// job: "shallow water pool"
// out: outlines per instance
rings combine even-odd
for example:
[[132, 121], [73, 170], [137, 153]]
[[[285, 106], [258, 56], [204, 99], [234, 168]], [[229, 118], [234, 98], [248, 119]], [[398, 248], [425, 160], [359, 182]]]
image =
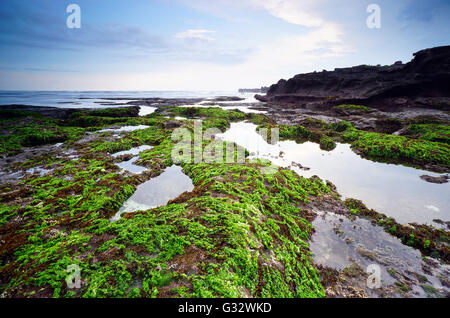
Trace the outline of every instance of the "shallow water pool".
[[115, 221], [119, 219], [123, 213], [139, 211], [140, 210], [146, 210], [165, 205], [169, 201], [176, 198], [182, 193], [192, 191], [194, 186], [190, 178], [182, 172], [182, 168], [175, 165], [169, 167], [160, 175], [138, 186], [133, 196], [128, 199], [120, 209], [116, 215], [110, 221]]
[[[335, 184], [339, 193], [345, 198], [353, 198], [361, 200], [369, 207], [394, 218], [401, 223], [408, 223], [412, 222], [432, 224], [436, 227], [440, 226], [432, 221], [435, 219], [450, 221], [450, 183], [442, 184], [433, 184], [420, 179], [421, 175], [439, 176], [439, 174], [400, 165], [380, 163], [364, 159], [352, 151], [349, 144], [338, 144], [334, 150], [330, 151], [321, 150], [318, 144], [310, 142], [298, 144], [294, 141], [280, 141], [274, 144], [269, 144], [256, 131], [256, 125], [249, 123], [243, 122], [239, 123], [232, 123], [230, 129], [224, 133], [217, 135], [220, 139], [234, 142], [250, 151], [253, 158], [263, 158], [271, 160], [273, 164], [284, 167], [289, 167], [302, 176], [309, 177], [316, 175]], [[299, 168], [298, 164], [311, 169], [307, 170]]]
[[124, 171], [127, 171], [135, 174], [139, 174], [147, 170], [147, 168], [142, 166], [136, 165], [135, 162], [139, 159], [138, 155], [142, 152], [153, 148], [152, 146], [145, 145], [141, 146], [132, 148], [129, 150], [118, 152], [111, 155], [116, 158], [117, 157], [123, 155], [134, 155], [131, 159], [115, 164]]
[[[315, 229], [310, 242], [310, 248], [313, 254], [314, 263], [323, 265], [341, 270], [356, 262], [365, 270], [371, 265], [378, 265], [380, 270], [380, 279], [383, 287], [395, 284], [400, 276], [412, 284], [411, 297], [425, 297], [426, 293], [421, 284], [431, 285], [441, 296], [445, 296], [450, 290], [441, 281], [447, 279], [450, 272], [450, 266], [435, 261], [435, 266], [428, 266], [422, 258], [420, 251], [405, 245], [397, 238], [385, 232], [383, 228], [372, 224], [369, 220], [357, 218], [352, 221], [343, 216], [328, 212], [316, 211], [319, 215], [312, 223]], [[418, 281], [419, 276], [423, 282]]]
[[114, 132], [118, 133], [123, 132], [132, 132], [138, 130], [147, 129], [145, 128], [150, 128], [150, 126], [144, 125], [139, 125], [135, 126], [125, 126], [118, 128], [109, 128], [103, 129], [99, 131], [100, 133], [107, 132]]

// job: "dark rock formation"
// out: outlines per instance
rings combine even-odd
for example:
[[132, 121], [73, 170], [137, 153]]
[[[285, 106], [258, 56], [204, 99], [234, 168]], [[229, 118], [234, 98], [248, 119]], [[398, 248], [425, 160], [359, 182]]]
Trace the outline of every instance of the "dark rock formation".
[[212, 99], [210, 100], [217, 102], [223, 102], [236, 101], [240, 101], [245, 100], [245, 98], [234, 96], [219, 96]]
[[438, 177], [431, 176], [427, 175], [421, 175], [420, 178], [425, 181], [432, 183], [440, 184], [447, 183], [449, 179], [449, 176], [447, 175], [442, 175]]
[[266, 96], [255, 95], [257, 99], [278, 104], [293, 105], [309, 108], [322, 107], [326, 108], [341, 104], [360, 104], [386, 110], [390, 110], [400, 107], [415, 107], [449, 108], [450, 102], [450, 45], [423, 50], [414, 54], [414, 59], [406, 64], [398, 62], [390, 66], [373, 66], [363, 65], [347, 68], [341, 68], [330, 71], [315, 72], [297, 75], [287, 81], [283, 79], [271, 86]]
[[64, 108], [45, 106], [41, 106], [19, 105], [1, 105], [0, 110], [3, 113], [18, 111], [27, 112], [33, 112], [41, 114], [42, 116], [55, 118], [58, 119], [64, 119], [75, 112], [91, 110], [87, 108]]
[[[189, 105], [197, 104], [205, 100], [204, 98], [138, 98], [126, 103], [128, 105], [146, 106], [157, 107], [163, 107]], [[110, 99], [113, 100], [115, 99]]]
[[7, 117], [9, 112], [14, 112], [18, 111], [25, 112], [34, 112], [40, 114], [45, 117], [50, 117], [58, 119], [66, 119], [70, 116], [76, 113], [92, 116], [119, 117], [138, 117], [140, 108], [139, 106], [129, 106], [105, 108], [65, 108], [46, 106], [17, 105], [16, 105], [1, 105], [0, 110], [2, 114], [2, 117]]

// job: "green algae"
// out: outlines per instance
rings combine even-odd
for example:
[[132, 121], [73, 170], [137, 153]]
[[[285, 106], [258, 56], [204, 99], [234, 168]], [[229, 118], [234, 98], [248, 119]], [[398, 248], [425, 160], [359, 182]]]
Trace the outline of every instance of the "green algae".
[[398, 281], [393, 284], [395, 285], [397, 290], [401, 293], [407, 293], [411, 291], [411, 286], [410, 288], [407, 284], [400, 282], [398, 282]]
[[87, 128], [106, 128], [112, 126], [127, 126], [150, 125], [154, 125], [160, 122], [157, 118], [139, 117], [111, 117], [89, 116], [85, 115], [83, 116], [75, 116], [67, 120], [66, 124], [71, 126]]
[[13, 217], [18, 213], [17, 211], [19, 207], [15, 206], [10, 206], [2, 204], [0, 204], [0, 226], [2, 226], [5, 224]]
[[[303, 217], [298, 205], [309, 201], [311, 196], [320, 196], [329, 191], [329, 187], [317, 178], [305, 179], [286, 169], [281, 169], [270, 175], [262, 173], [268, 162], [234, 164], [182, 162], [183, 170], [193, 181], [196, 187], [192, 193], [184, 194], [166, 206], [149, 211], [129, 214], [117, 222], [112, 223], [108, 220], [133, 193], [136, 185], [143, 181], [136, 177], [123, 177], [112, 162], [113, 158], [106, 154], [145, 144], [151, 144], [155, 147], [140, 154], [140, 162], [158, 172], [172, 164], [171, 153], [174, 143], [171, 139], [172, 130], [163, 128], [164, 119], [158, 118], [154, 127], [127, 133], [118, 141], [103, 140], [107, 135], [85, 145], [79, 160], [37, 158], [24, 164], [29, 167], [45, 163], [54, 165], [53, 175], [26, 178], [18, 185], [27, 190], [26, 196], [30, 201], [25, 207], [9, 206], [10, 198], [0, 205], [0, 233], [6, 235], [7, 244], [0, 246], [0, 292], [7, 297], [252, 297], [324, 297], [324, 292], [312, 262], [307, 242], [313, 230], [309, 222]], [[67, 266], [74, 264], [80, 266], [82, 281], [81, 288], [69, 290], [65, 282]], [[212, 127], [217, 121], [207, 122], [206, 127]], [[19, 221], [13, 224], [8, 221], [17, 217]]]
[[91, 145], [94, 152], [101, 151], [112, 153], [128, 150], [134, 147], [142, 145], [147, 144], [153, 145], [158, 144], [167, 138], [170, 132], [170, 131], [165, 130], [158, 127], [161, 127], [157, 125], [150, 128], [142, 129], [134, 131], [124, 136], [118, 140], [110, 141], [106, 141], [98, 140], [94, 141]]
[[[3, 260], [7, 260], [0, 269], [2, 290], [8, 290], [12, 288], [40, 288], [44, 286], [53, 290], [52, 295], [56, 297], [60, 295], [60, 290], [66, 276], [65, 270], [67, 265], [80, 263], [79, 259], [74, 260], [73, 256], [85, 252], [87, 243], [93, 235], [85, 232], [91, 223], [113, 214], [134, 191], [134, 187], [119, 175], [106, 172], [114, 166], [99, 160], [84, 160], [77, 162], [76, 174], [70, 181], [61, 177], [70, 175], [74, 172], [70, 167], [60, 171], [54, 176], [24, 179], [22, 183], [31, 188], [32, 203], [24, 207], [15, 209], [13, 215], [21, 217], [20, 230], [12, 234], [7, 223], [0, 227], [0, 233], [13, 235], [8, 244], [0, 249], [0, 255]], [[70, 166], [74, 162], [65, 162]], [[22, 244], [14, 244], [17, 240]]]
[[336, 148], [336, 144], [332, 138], [328, 136], [324, 135], [319, 139], [320, 148], [324, 150], [330, 151]]
[[[272, 123], [273, 121], [265, 115], [261, 114], [251, 113], [245, 113], [241, 111], [237, 110], [225, 110], [219, 107], [167, 107], [161, 108], [164, 113], [173, 116], [181, 116], [186, 117], [190, 119], [197, 118], [219, 119], [228, 121], [229, 122], [247, 120], [259, 125], [265, 123]], [[214, 127], [221, 128], [216, 126], [211, 126]], [[228, 124], [227, 128], [230, 126]]]
[[401, 239], [403, 243], [419, 250], [425, 255], [436, 256], [441, 258], [444, 262], [449, 263], [450, 261], [450, 250], [448, 246], [448, 233], [444, 230], [435, 228], [429, 225], [417, 224], [407, 224], [405, 225], [397, 223], [394, 218], [388, 217], [383, 214], [367, 208], [361, 201], [354, 199], [346, 199], [344, 203], [354, 215], [371, 219], [375, 223], [384, 228], [386, 232]]
[[438, 295], [439, 295], [439, 291], [434, 287], [432, 285], [426, 284], [421, 284], [422, 289], [426, 292], [427, 295], [434, 297]]
[[[78, 160], [38, 158], [23, 165], [51, 164], [56, 168], [51, 176], [26, 178], [20, 185], [28, 190], [26, 197], [32, 200], [25, 206], [17, 206], [15, 201], [2, 199], [0, 206], [0, 234], [7, 234], [7, 244], [0, 246], [0, 292], [6, 297], [294, 297], [325, 297], [307, 244], [313, 229], [301, 207], [314, 198], [332, 194], [329, 185], [314, 177], [307, 179], [299, 176], [290, 170], [274, 168], [271, 175], [264, 172], [271, 163], [262, 161], [229, 164], [219, 163], [193, 163], [189, 160], [179, 163], [196, 186], [192, 192], [183, 194], [166, 205], [152, 210], [126, 214], [121, 220], [112, 223], [108, 220], [133, 193], [136, 186], [145, 180], [138, 177], [124, 177], [118, 170], [109, 154], [146, 144], [155, 146], [141, 153], [138, 163], [150, 168], [153, 177], [173, 164], [171, 153], [175, 143], [171, 136], [173, 130], [159, 113], [144, 117], [150, 128], [123, 134], [119, 140], [112, 140], [108, 132], [85, 145]], [[323, 148], [333, 149], [333, 145], [347, 137], [358, 147], [357, 141], [364, 140], [364, 132], [354, 129], [350, 123], [342, 121], [336, 124], [328, 124], [311, 119], [300, 126], [275, 126], [263, 116], [222, 113], [223, 110], [202, 108], [193, 112], [190, 116], [203, 118], [203, 131], [213, 127], [225, 130], [231, 121], [244, 119], [256, 122], [264, 127], [279, 127], [281, 138], [319, 142]], [[420, 233], [408, 231], [392, 219], [377, 216], [376, 221], [392, 233], [427, 253], [437, 251], [444, 259], [448, 254], [439, 242], [446, 239], [444, 231], [436, 232], [422, 227]], [[68, 274], [65, 269], [74, 263], [81, 268], [81, 289], [68, 289], [65, 280]], [[118, 118], [128, 123], [129, 117], [91, 116], [101, 120], [88, 123], [102, 126], [111, 124], [106, 118]], [[372, 215], [359, 204], [347, 203], [354, 215]], [[182, 121], [180, 125], [193, 132], [193, 121]], [[201, 148], [207, 147], [209, 141], [203, 141]]]
[[336, 126], [331, 128], [340, 133], [334, 138], [350, 143], [352, 148], [360, 154], [372, 160], [381, 160], [394, 161], [402, 163], [418, 165], [433, 164], [442, 166], [448, 168], [450, 165], [450, 148], [447, 144], [426, 140], [422, 140], [395, 135], [373, 132], [369, 132], [356, 129], [348, 122], [341, 122]]
[[147, 118], [138, 117], [139, 115], [139, 109], [136, 107], [121, 107], [119, 108], [111, 108], [79, 111], [72, 113], [65, 121], [65, 125], [80, 127], [104, 127], [112, 125], [138, 125], [147, 123]]
[[109, 118], [116, 117], [138, 117], [139, 115], [139, 111], [138, 107], [116, 107], [112, 108], [98, 109], [90, 110], [78, 111], [72, 114], [70, 117], [71, 118], [83, 116], [88, 116], [105, 117]]
[[[329, 151], [333, 150], [336, 146], [332, 133], [319, 131], [317, 130], [308, 129], [301, 125], [295, 126], [275, 125], [267, 124], [259, 125], [257, 129], [266, 128], [268, 133], [267, 139], [270, 140], [271, 138], [271, 133], [272, 129], [278, 129], [279, 135], [280, 140], [294, 140], [299, 143], [303, 142], [308, 141], [314, 142], [319, 144], [321, 149]], [[321, 129], [326, 129], [326, 124], [322, 122], [316, 122], [310, 121], [309, 123], [315, 126], [320, 125], [315, 128]]]
[[348, 111], [367, 112], [373, 110], [371, 107], [360, 105], [345, 104], [343, 105], [339, 105], [334, 107], [334, 109], [346, 110]]
[[436, 124], [413, 124], [408, 127], [408, 133], [413, 137], [419, 139], [448, 144], [450, 144], [450, 128], [448, 125]]
[[17, 121], [17, 119], [22, 119], [25, 117], [33, 117], [40, 118], [44, 117], [40, 114], [36, 112], [30, 111], [10, 110], [5, 110], [1, 109], [0, 112], [0, 118], [3, 122], [5, 121], [9, 121], [14, 122], [12, 121]]
[[231, 111], [225, 110], [219, 107], [175, 107], [171, 108], [164, 109], [168, 112], [174, 115], [180, 116], [184, 116], [190, 118], [198, 117], [202, 117], [219, 118], [229, 120], [244, 120], [248, 116], [244, 113], [239, 111]]
[[[304, 179], [295, 175], [289, 170], [280, 171], [276, 176], [264, 177], [256, 165], [204, 164], [185, 164], [184, 172], [191, 177], [196, 187], [201, 187], [202, 196], [196, 196], [149, 211], [135, 214], [117, 222], [102, 230], [117, 235], [107, 246], [116, 245], [142, 247], [146, 254], [153, 255], [145, 263], [153, 269], [158, 266], [172, 279], [172, 284], [183, 288], [183, 295], [191, 297], [242, 297], [251, 295], [265, 297], [311, 297], [324, 296], [310, 257], [307, 241], [312, 229], [311, 225], [304, 219], [299, 216], [299, 210], [293, 205], [291, 200], [297, 201], [307, 200], [309, 193], [320, 195], [321, 191], [326, 191], [327, 187], [318, 180]], [[266, 182], [272, 182], [272, 186], [286, 191], [274, 191]], [[239, 184], [242, 176], [246, 176], [246, 182]], [[149, 278], [144, 275], [138, 278], [145, 281]]]
[[85, 133], [82, 129], [74, 127], [61, 127], [54, 123], [45, 122], [41, 124], [35, 124], [19, 127], [8, 127], [12, 134], [0, 136], [0, 154], [15, 153], [19, 151], [24, 147], [29, 147], [49, 144], [68, 141], [73, 141], [78, 139]]
[[401, 163], [406, 165], [421, 166], [431, 164], [450, 169], [450, 146], [445, 143], [421, 139], [416, 139], [403, 136], [373, 132], [368, 132], [354, 128], [352, 124], [346, 121], [341, 121], [337, 123], [329, 124], [316, 119], [306, 119], [301, 125], [293, 126], [262, 124], [258, 128], [275, 128], [279, 128], [279, 135], [281, 140], [291, 139], [298, 142], [311, 141], [319, 144], [323, 150], [331, 150], [335, 148], [335, 142], [341, 142], [350, 143], [353, 150], [364, 157], [375, 161]]
[[351, 143], [353, 149], [357, 150], [357, 152], [371, 159], [375, 159], [396, 160], [402, 162], [417, 164], [434, 164], [446, 167], [450, 167], [450, 148], [448, 145], [436, 142], [414, 139], [402, 136], [393, 135], [371, 132], [367, 132], [355, 129], [343, 133], [342, 138], [345, 141]]
[[[150, 211], [133, 215], [114, 223], [98, 222], [83, 231], [62, 232], [57, 236], [47, 240], [42, 237], [47, 228], [45, 224], [34, 229], [34, 233], [28, 239], [29, 243], [16, 251], [18, 270], [41, 268], [35, 275], [15, 281], [9, 288], [21, 286], [50, 286], [55, 297], [66, 291], [63, 281], [65, 268], [71, 264], [79, 264], [87, 283], [76, 295], [84, 297], [122, 297], [135, 295], [150, 296], [156, 293], [164, 296], [160, 290], [172, 282], [184, 288], [184, 294], [193, 297], [241, 297], [251, 295], [266, 297], [315, 297], [324, 295], [310, 258], [307, 241], [312, 229], [311, 225], [301, 217], [293, 202], [307, 200], [310, 194], [319, 195], [328, 188], [318, 179], [309, 180], [297, 176], [290, 170], [280, 171], [276, 176], [264, 177], [256, 165], [232, 165], [186, 164], [184, 170], [199, 186], [203, 185], [203, 195], [191, 198], [181, 203], [175, 203]], [[83, 258], [83, 263], [72, 256], [87, 253], [84, 247], [92, 238], [91, 232], [96, 236], [109, 235], [114, 237], [96, 248], [87, 249], [91, 254]], [[135, 280], [144, 281], [149, 288], [135, 288], [132, 295], [126, 293]], [[194, 260], [182, 260], [193, 256], [187, 251], [196, 250], [203, 264], [196, 264]], [[177, 266], [190, 266], [196, 271], [188, 275], [179, 271]], [[106, 258], [103, 262], [93, 263], [96, 257], [100, 259]], [[246, 176], [246, 182], [239, 184], [242, 176]], [[218, 176], [225, 179], [218, 182]]]

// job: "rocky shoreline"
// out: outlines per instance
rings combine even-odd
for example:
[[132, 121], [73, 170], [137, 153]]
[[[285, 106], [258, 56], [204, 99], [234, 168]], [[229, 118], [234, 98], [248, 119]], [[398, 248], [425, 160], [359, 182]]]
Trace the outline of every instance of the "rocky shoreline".
[[277, 84], [272, 85], [265, 96], [257, 95], [256, 98], [264, 102], [297, 108], [314, 109], [318, 108], [325, 109], [344, 104], [352, 104], [369, 106], [376, 109], [393, 111], [399, 108], [410, 107], [449, 110], [450, 100], [450, 46], [443, 46], [424, 50], [414, 53], [414, 59], [408, 63], [397, 62], [389, 66], [375, 66], [363, 65], [347, 68], [336, 69], [332, 71], [317, 72], [297, 75], [288, 80], [281, 79]]
[[[282, 138], [307, 139], [332, 147], [334, 140], [365, 133], [339, 117], [350, 118], [355, 108], [342, 107], [332, 114], [336, 120], [325, 122], [311, 119], [308, 115], [298, 122], [281, 123], [290, 119], [283, 112], [273, 118], [267, 104], [256, 107], [269, 111], [266, 115], [204, 107], [168, 107], [163, 99], [154, 114], [139, 116], [139, 107], [75, 110], [71, 109], [12, 106], [0, 110], [2, 117], [2, 146], [0, 198], [0, 291], [3, 297], [215, 297], [222, 296], [247, 297], [448, 297], [448, 235], [448, 231], [418, 224], [403, 225], [375, 211], [368, 209], [358, 200], [342, 200], [331, 182], [323, 182], [318, 177], [304, 178], [287, 169], [280, 168], [273, 178], [263, 174], [266, 163], [249, 161], [243, 164], [182, 164], [183, 172], [192, 179], [195, 187], [193, 191], [184, 193], [164, 206], [147, 211], [126, 214], [120, 221], [111, 224], [108, 220], [133, 193], [137, 186], [158, 176], [171, 164], [171, 131], [178, 127], [191, 127], [193, 118], [202, 119], [206, 127], [221, 127], [222, 131], [228, 129], [231, 122], [247, 120], [263, 126], [279, 126]], [[310, 224], [322, 215], [322, 211], [355, 222], [366, 217], [372, 224], [368, 231], [378, 230], [403, 241], [406, 247], [419, 249], [426, 262], [409, 272], [397, 266], [393, 254], [386, 259], [378, 252], [368, 250], [369, 242], [352, 242], [351, 233], [343, 231], [343, 244], [354, 247], [360, 259], [383, 263], [393, 282], [373, 291], [365, 285], [368, 274], [358, 262], [339, 270], [315, 264], [308, 248], [315, 231]], [[141, 174], [122, 172], [117, 166], [118, 161], [130, 159], [110, 154], [147, 144], [153, 147], [140, 153], [136, 164], [148, 169]], [[83, 274], [81, 289], [71, 290], [63, 283], [67, 264], [79, 264]], [[378, 112], [362, 108], [375, 118]], [[430, 164], [437, 159], [430, 157]]]

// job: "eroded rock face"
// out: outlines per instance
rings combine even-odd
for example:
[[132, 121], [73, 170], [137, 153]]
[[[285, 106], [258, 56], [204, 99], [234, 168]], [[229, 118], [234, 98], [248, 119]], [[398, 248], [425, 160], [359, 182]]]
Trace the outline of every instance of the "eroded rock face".
[[288, 80], [283, 79], [271, 86], [266, 96], [255, 95], [258, 100], [300, 106], [308, 108], [321, 107], [328, 107], [346, 103], [361, 104], [383, 109], [394, 109], [398, 107], [424, 106], [436, 108], [448, 108], [450, 104], [450, 46], [443, 46], [424, 50], [414, 53], [414, 59], [408, 63], [397, 62], [390, 66], [375, 66], [363, 65], [347, 68], [338, 68], [333, 71], [327, 71], [299, 74]]

